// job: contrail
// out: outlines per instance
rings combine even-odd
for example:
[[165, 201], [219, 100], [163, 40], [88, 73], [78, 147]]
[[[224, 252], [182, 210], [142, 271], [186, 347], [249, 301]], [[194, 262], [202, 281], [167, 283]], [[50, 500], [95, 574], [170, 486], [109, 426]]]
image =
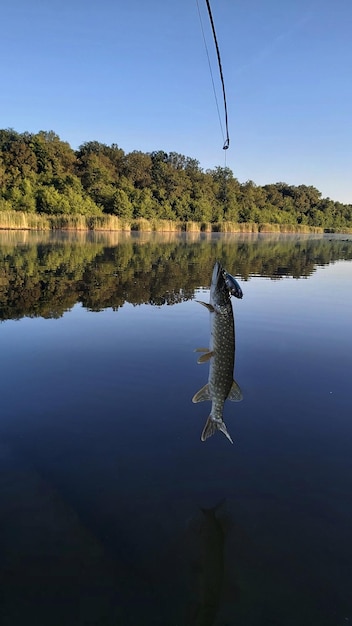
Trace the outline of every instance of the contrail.
[[260, 62], [267, 57], [268, 57], [273, 53], [275, 49], [279, 47], [283, 41], [290, 37], [290, 36], [313, 18], [313, 11], [309, 11], [305, 16], [301, 18], [288, 29], [286, 31], [279, 34], [271, 41], [266, 45], [250, 60], [235, 70], [234, 74], [239, 74], [246, 70], [250, 67]]

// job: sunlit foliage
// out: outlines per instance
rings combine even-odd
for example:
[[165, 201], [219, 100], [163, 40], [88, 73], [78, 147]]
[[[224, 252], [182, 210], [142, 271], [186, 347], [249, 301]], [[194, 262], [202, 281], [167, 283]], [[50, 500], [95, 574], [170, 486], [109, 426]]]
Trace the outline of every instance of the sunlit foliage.
[[174, 152], [155, 151], [149, 154], [137, 151], [126, 154], [116, 143], [109, 146], [96, 141], [85, 142], [75, 151], [52, 131], [41, 131], [37, 134], [19, 133], [11, 129], [0, 130], [0, 211], [23, 211], [27, 213], [54, 215], [83, 215], [87, 216], [114, 215], [126, 221], [139, 218], [215, 224], [229, 222], [259, 224], [304, 225], [329, 229], [352, 228], [352, 206], [321, 197], [321, 193], [315, 187], [303, 185], [294, 186], [281, 182], [259, 186], [252, 181], [240, 183], [229, 168], [219, 167], [204, 171], [197, 160]]

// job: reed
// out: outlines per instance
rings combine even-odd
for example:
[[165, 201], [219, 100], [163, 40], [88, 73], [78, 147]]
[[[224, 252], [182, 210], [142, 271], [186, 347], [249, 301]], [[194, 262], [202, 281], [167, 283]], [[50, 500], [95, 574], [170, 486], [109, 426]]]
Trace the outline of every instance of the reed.
[[241, 232], [241, 228], [239, 223], [229, 222], [218, 222], [212, 224], [212, 228], [213, 232], [222, 233], [237, 233]]
[[296, 233], [305, 234], [319, 234], [323, 233], [323, 228], [319, 227], [302, 224], [288, 224], [266, 223], [259, 224], [258, 232], [263, 233], [270, 233], [293, 234], [298, 234]]
[[139, 218], [131, 221], [131, 231], [135, 231], [152, 232], [152, 226], [151, 221], [147, 220], [143, 218]]
[[260, 223], [258, 227], [258, 232], [263, 233], [269, 233], [282, 232], [281, 229], [281, 225], [276, 223], [275, 224], [267, 223]]
[[181, 224], [178, 222], [170, 220], [160, 219], [154, 218], [152, 221], [152, 230], [156, 232], [181, 232]]
[[69, 215], [71, 216], [63, 215], [55, 215], [48, 218], [52, 230], [87, 230], [87, 220], [85, 216], [79, 215]]
[[213, 224], [214, 228], [213, 227], [214, 232], [229, 233], [247, 233], [258, 232], [258, 225], [255, 223], [237, 222], [227, 221], [223, 221], [225, 222], [220, 222], [216, 224]]
[[322, 227], [305, 225], [306, 224], [301, 224], [297, 225], [285, 225], [291, 230], [286, 230], [285, 232], [299, 233], [306, 234], [312, 233], [319, 234], [323, 233], [324, 231]]
[[50, 230], [51, 228], [50, 222], [48, 216], [32, 213], [28, 213], [17, 211], [0, 211], [0, 229], [9, 230]]
[[244, 222], [240, 224], [240, 232], [245, 233], [258, 233], [259, 231], [259, 225], [258, 223], [250, 222]]
[[337, 234], [352, 234], [352, 228], [346, 228], [342, 229], [338, 228], [328, 228], [324, 229], [325, 234], [326, 233]]
[[131, 227], [130, 223], [115, 216], [111, 215], [90, 216], [80, 215], [48, 215], [15, 211], [8, 211], [0, 210], [0, 229], [13, 230], [64, 230], [85, 231], [89, 230], [104, 231], [130, 231]]
[[98, 216], [88, 216], [86, 219], [89, 230], [110, 231], [125, 231], [129, 232], [131, 229], [131, 224], [127, 221], [113, 215], [100, 215]]
[[[47, 215], [6, 210], [0, 208], [0, 229], [7, 230], [27, 230], [102, 231], [116, 231], [163, 232], [178, 233], [182, 232], [191, 233], [287, 233], [324, 233], [324, 228], [299, 224], [286, 224], [243, 222], [218, 222], [214, 223], [189, 221], [185, 222], [159, 219], [155, 218], [150, 219], [140, 218], [128, 221], [113, 215], [86, 216], [82, 215]], [[326, 232], [334, 232], [347, 233], [352, 231], [347, 229], [331, 229]]]

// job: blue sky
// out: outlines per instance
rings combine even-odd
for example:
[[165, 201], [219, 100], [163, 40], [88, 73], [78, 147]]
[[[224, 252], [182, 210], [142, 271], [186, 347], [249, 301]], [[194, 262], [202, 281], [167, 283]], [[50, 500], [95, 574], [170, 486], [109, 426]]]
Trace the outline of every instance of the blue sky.
[[[149, 152], [155, 150], [175, 151], [197, 159], [203, 169], [225, 164], [222, 138], [198, 14], [196, 0], [3, 0], [1, 12], [2, 32], [0, 43], [2, 90], [0, 101], [0, 127], [24, 131], [53, 130], [75, 149], [84, 141], [97, 140], [107, 144], [116, 143], [127, 152], [138, 150]], [[352, 203], [352, 44], [351, 40], [352, 0], [210, 0], [222, 58], [229, 113], [230, 147], [226, 154], [226, 163], [241, 182], [251, 179], [257, 184], [276, 182], [313, 185], [331, 199]], [[199, 0], [220, 107], [222, 113], [221, 88], [211, 33], [204, 0]]]

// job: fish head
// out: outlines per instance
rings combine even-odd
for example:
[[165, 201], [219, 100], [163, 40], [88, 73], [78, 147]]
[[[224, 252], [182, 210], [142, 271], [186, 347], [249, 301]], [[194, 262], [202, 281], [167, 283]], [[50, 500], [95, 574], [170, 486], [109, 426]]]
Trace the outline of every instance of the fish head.
[[220, 301], [227, 301], [231, 295], [242, 300], [243, 292], [237, 280], [223, 268], [220, 262], [216, 260], [213, 270], [210, 294], [211, 298], [211, 302], [215, 303]]
[[229, 290], [226, 284], [225, 278], [226, 272], [219, 261], [216, 261], [213, 270], [210, 291], [210, 302], [214, 304], [218, 303], [225, 302], [229, 299]]
[[220, 262], [216, 261], [214, 265], [211, 282], [211, 287], [214, 288], [218, 285], [218, 281], [220, 280], [222, 272], [223, 272], [223, 268]]

